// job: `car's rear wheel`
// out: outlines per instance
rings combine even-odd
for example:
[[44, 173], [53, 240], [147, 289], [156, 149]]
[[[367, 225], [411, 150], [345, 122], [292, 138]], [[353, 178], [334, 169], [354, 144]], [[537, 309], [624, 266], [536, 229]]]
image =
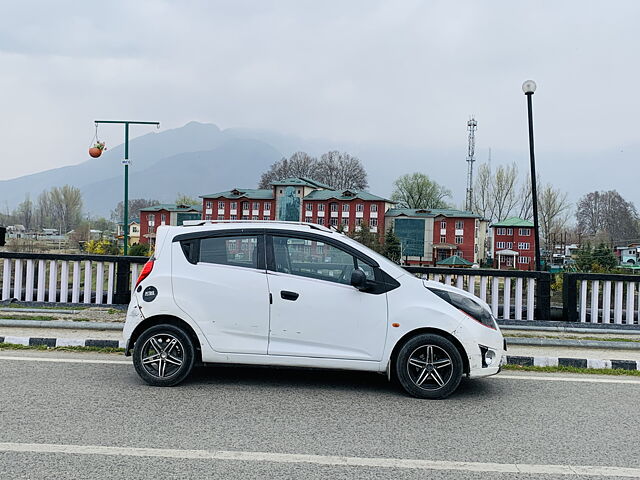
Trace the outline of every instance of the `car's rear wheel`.
[[144, 331], [136, 341], [133, 353], [133, 361], [135, 369], [141, 378], [147, 383], [154, 386], [173, 386], [183, 381], [189, 374], [193, 367], [195, 359], [195, 351], [193, 343], [188, 334], [175, 325], [164, 324], [154, 326]]
[[397, 356], [395, 367], [397, 379], [405, 391], [418, 398], [437, 399], [445, 398], [455, 391], [461, 380], [463, 373], [463, 362], [458, 350], [452, 342], [441, 336], [433, 334], [420, 334], [408, 340], [401, 348]]

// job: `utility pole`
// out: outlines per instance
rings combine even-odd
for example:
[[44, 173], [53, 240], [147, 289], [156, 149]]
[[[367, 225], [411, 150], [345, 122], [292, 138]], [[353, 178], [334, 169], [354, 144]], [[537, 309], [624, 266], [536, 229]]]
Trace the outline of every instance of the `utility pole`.
[[473, 164], [475, 161], [475, 131], [477, 127], [477, 122], [473, 117], [467, 122], [468, 132], [468, 153], [467, 157], [468, 169], [467, 178], [466, 201], [465, 208], [468, 212], [472, 210], [473, 170]]
[[128, 154], [129, 138], [129, 125], [156, 125], [158, 129], [160, 125], [160, 122], [132, 121], [106, 120], [95, 120], [96, 127], [99, 124], [123, 124], [125, 128], [124, 158], [122, 162], [124, 166], [124, 202], [123, 206], [124, 214], [123, 222], [124, 242], [123, 252], [126, 256], [128, 252], [128, 239], [129, 235], [128, 220], [128, 170], [130, 162]]

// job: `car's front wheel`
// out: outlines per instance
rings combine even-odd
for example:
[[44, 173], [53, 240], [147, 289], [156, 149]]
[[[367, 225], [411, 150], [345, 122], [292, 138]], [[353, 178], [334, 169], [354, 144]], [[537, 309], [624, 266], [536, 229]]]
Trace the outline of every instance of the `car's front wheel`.
[[195, 351], [193, 343], [188, 334], [182, 329], [174, 325], [163, 324], [154, 326], [144, 331], [136, 341], [133, 353], [133, 361], [135, 369], [141, 378], [147, 383], [154, 386], [172, 386], [181, 382], [188, 376], [192, 369], [195, 361]]
[[396, 375], [401, 386], [410, 394], [416, 397], [431, 399], [440, 399], [445, 398], [455, 391], [461, 380], [463, 373], [463, 363], [460, 353], [453, 343], [444, 337], [433, 334], [420, 334], [408, 340], [401, 348], [398, 354], [395, 365]]

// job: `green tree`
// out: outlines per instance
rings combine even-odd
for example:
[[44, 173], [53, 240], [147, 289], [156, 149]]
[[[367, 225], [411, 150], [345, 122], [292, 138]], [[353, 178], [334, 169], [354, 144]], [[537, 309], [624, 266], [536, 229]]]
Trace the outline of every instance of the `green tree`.
[[384, 245], [382, 253], [388, 258], [392, 261], [399, 264], [401, 257], [401, 250], [400, 241], [393, 231], [393, 228], [389, 228], [385, 235]]
[[363, 222], [360, 226], [360, 230], [354, 230], [348, 233], [349, 237], [357, 241], [363, 245], [375, 251], [380, 251], [381, 247], [380, 240], [378, 234], [370, 231], [369, 223]]
[[176, 205], [186, 205], [193, 206], [202, 204], [202, 202], [193, 197], [190, 196], [186, 194], [179, 193], [175, 201]]
[[445, 187], [430, 179], [427, 175], [418, 172], [411, 174], [407, 174], [400, 177], [394, 182], [394, 190], [390, 198], [404, 208], [421, 209], [428, 209], [447, 208], [448, 206], [444, 199], [451, 196], [451, 191]]
[[606, 271], [610, 270], [614, 268], [618, 265], [617, 259], [614, 253], [608, 246], [602, 243], [596, 247], [593, 252], [592, 257], [593, 264], [597, 265], [602, 269]]
[[577, 253], [576, 261], [576, 265], [579, 270], [584, 272], [588, 272], [591, 270], [593, 262], [592, 252], [592, 248], [590, 244], [583, 244], [580, 248]]
[[148, 244], [144, 244], [136, 243], [132, 245], [128, 251], [128, 254], [132, 256], [149, 256], [150, 254], [150, 249]]

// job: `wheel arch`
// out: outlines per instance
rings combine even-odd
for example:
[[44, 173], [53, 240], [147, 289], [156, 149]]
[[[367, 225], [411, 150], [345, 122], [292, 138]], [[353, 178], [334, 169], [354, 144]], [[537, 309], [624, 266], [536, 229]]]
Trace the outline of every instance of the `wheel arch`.
[[441, 329], [430, 327], [424, 327], [408, 332], [395, 343], [389, 359], [388, 370], [390, 377], [394, 365], [400, 350], [405, 343], [416, 336], [422, 334], [433, 334], [441, 336], [452, 342], [459, 352], [463, 362], [463, 374], [469, 374], [470, 370], [469, 358], [461, 342], [453, 335]]
[[157, 316], [148, 317], [137, 326], [132, 333], [128, 345], [128, 349], [124, 354], [128, 356], [133, 349], [135, 342], [144, 331], [151, 327], [156, 325], [167, 324], [182, 328], [192, 341], [193, 343], [196, 354], [196, 363], [202, 363], [202, 349], [200, 341], [195, 331], [191, 325], [178, 317], [170, 315], [155, 315]]

